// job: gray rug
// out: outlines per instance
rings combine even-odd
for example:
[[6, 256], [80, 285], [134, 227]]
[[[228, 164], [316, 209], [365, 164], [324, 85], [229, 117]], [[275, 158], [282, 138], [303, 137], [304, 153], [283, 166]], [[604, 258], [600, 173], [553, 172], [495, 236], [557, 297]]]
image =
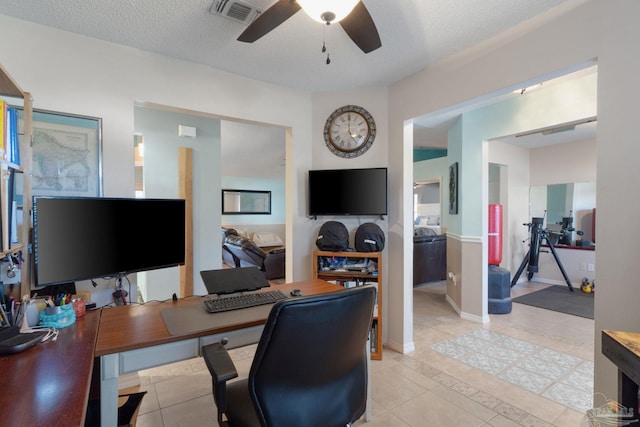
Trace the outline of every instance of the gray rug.
[[567, 286], [554, 285], [547, 288], [518, 297], [513, 299], [514, 302], [546, 309], [591, 319], [594, 319], [594, 303], [595, 293], [583, 293], [579, 288], [574, 286], [574, 290], [572, 293]]

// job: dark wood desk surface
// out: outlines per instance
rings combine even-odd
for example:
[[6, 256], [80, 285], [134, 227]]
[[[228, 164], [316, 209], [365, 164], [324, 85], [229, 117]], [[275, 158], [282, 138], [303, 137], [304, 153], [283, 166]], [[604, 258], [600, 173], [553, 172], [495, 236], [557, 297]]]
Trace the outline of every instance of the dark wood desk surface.
[[630, 410], [630, 413], [625, 415], [624, 421], [629, 423], [640, 420], [640, 415], [637, 410], [639, 402], [638, 393], [640, 382], [640, 333], [606, 330], [602, 330], [602, 353], [616, 365], [618, 369], [618, 403], [624, 408]]
[[0, 366], [2, 390], [0, 394], [0, 422], [1, 426], [20, 427], [32, 427], [49, 426], [54, 427], [83, 426], [88, 399], [94, 360], [94, 351], [100, 319], [100, 311], [88, 311], [86, 315], [76, 320], [75, 324], [59, 330], [58, 340], [44, 342], [20, 353], [0, 357]]
[[602, 330], [602, 353], [606, 356], [623, 372], [632, 380], [637, 384], [640, 384], [640, 333], [606, 330]]
[[[264, 324], [267, 318], [220, 328], [210, 329], [180, 335], [171, 335], [167, 329], [161, 315], [161, 310], [172, 307], [186, 307], [198, 304], [203, 304], [203, 296], [194, 296], [175, 301], [151, 302], [140, 305], [132, 305], [104, 308], [102, 314], [95, 353], [95, 357], [126, 351], [193, 338]], [[305, 295], [326, 293], [342, 289], [342, 287], [322, 280], [312, 280], [274, 285], [262, 290], [279, 289], [287, 294], [293, 289], [301, 289]]]

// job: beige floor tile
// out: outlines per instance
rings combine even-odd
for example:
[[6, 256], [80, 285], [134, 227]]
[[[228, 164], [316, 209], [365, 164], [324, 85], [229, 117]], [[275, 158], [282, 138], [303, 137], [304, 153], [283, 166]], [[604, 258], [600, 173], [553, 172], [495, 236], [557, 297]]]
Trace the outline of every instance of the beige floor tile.
[[167, 407], [162, 409], [162, 415], [165, 426], [185, 427], [200, 426], [216, 426], [217, 410], [211, 396], [205, 396], [189, 400], [182, 403]]
[[371, 397], [382, 405], [386, 409], [392, 408], [405, 402], [425, 392], [425, 388], [401, 376], [397, 375], [393, 370], [386, 369], [371, 372]]
[[155, 384], [159, 403], [161, 408], [165, 408], [197, 398], [211, 394], [211, 378], [209, 374], [179, 376], [172, 379]]
[[136, 427], [151, 427], [168, 426], [168, 424], [165, 424], [162, 418], [162, 414], [160, 410], [158, 410], [151, 412], [143, 414], [138, 415], [136, 423]]
[[384, 412], [376, 415], [370, 420], [368, 422], [363, 419], [359, 420], [358, 422], [354, 423], [354, 427], [412, 427], [406, 423], [389, 411]]
[[589, 425], [585, 417], [585, 415], [571, 409], [566, 408], [557, 418], [553, 419], [553, 425], [559, 427], [566, 427], [587, 426]]
[[427, 392], [398, 406], [390, 411], [408, 425], [414, 427], [442, 427], [463, 426], [468, 427], [481, 426], [485, 423], [482, 419], [446, 400], [436, 393], [427, 390]]
[[143, 399], [139, 410], [139, 414], [143, 414], [153, 412], [161, 409], [156, 390], [154, 383], [149, 385], [140, 387], [140, 390], [148, 392]]
[[521, 424], [501, 414], [497, 414], [496, 416], [489, 420], [488, 420], [486, 424], [493, 427], [522, 427]]

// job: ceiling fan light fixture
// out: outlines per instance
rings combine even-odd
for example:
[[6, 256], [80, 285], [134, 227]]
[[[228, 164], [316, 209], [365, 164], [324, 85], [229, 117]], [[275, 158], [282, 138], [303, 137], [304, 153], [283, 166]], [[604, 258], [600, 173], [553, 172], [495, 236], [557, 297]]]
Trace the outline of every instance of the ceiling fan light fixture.
[[346, 17], [354, 8], [358, 4], [360, 0], [297, 0], [297, 2], [305, 12], [313, 19], [321, 23], [327, 23], [338, 22]]

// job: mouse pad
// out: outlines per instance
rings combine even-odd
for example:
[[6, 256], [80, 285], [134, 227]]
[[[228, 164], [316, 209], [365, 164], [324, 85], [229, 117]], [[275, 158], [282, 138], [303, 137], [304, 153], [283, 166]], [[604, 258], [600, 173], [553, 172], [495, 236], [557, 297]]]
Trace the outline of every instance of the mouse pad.
[[247, 322], [263, 320], [266, 320], [272, 307], [270, 304], [217, 313], [208, 313], [203, 304], [201, 305], [186, 307], [177, 307], [164, 309], [160, 312], [166, 327], [170, 335], [183, 335], [195, 332]]

